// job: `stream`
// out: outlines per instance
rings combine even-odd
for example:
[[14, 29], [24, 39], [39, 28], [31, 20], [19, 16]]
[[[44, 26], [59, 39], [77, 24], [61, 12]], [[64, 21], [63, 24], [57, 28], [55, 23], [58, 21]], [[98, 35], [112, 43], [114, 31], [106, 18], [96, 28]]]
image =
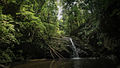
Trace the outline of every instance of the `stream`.
[[30, 61], [23, 64], [20, 64], [12, 66], [11, 68], [120, 68], [118, 67], [117, 67], [115, 63], [111, 60], [105, 59], [94, 59], [90, 58], [92, 59], [88, 58], [82, 58], [80, 59], [67, 59], [55, 60], [51, 60], [39, 59], [35, 59]]

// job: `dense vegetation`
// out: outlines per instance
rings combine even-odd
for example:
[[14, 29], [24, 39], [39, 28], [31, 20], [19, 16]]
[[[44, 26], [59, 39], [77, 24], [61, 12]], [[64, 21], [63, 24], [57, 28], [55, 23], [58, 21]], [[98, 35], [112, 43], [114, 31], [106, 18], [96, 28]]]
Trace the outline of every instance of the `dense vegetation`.
[[[65, 57], [66, 58], [70, 58], [71, 53], [72, 53], [70, 48], [65, 45], [70, 45], [70, 43], [62, 38], [66, 37], [72, 37], [77, 48], [83, 50], [79, 52], [79, 56], [82, 57], [115, 57], [120, 58], [120, 30], [119, 26], [120, 16], [120, 1], [118, 0], [60, 0], [60, 4], [59, 2], [58, 4], [56, 0], [0, 0], [0, 63], [6, 64], [6, 63], [24, 60], [34, 58], [49, 58], [47, 59], [54, 58], [61, 58]], [[62, 12], [62, 19], [59, 20], [57, 16], [58, 14], [58, 10], [57, 5], [62, 6], [63, 11]]]

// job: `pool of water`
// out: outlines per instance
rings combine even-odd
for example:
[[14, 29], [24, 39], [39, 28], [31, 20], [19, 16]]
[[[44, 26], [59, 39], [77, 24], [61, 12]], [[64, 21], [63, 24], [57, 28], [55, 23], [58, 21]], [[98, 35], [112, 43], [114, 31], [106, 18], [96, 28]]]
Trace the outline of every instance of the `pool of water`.
[[105, 59], [66, 59], [56, 60], [52, 60], [38, 59], [33, 59], [35, 60], [30, 60], [29, 62], [22, 64], [14, 65], [10, 68], [120, 68], [118, 67], [117, 67], [115, 63], [111, 60]]

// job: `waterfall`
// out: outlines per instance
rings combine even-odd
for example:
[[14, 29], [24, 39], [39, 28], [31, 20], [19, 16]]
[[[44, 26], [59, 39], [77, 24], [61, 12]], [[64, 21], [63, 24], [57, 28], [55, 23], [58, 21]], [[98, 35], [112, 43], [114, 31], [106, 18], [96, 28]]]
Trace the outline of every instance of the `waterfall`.
[[72, 45], [72, 47], [71, 47], [73, 51], [73, 58], [79, 58], [78, 52], [75, 45], [74, 44], [72, 40], [72, 38], [69, 38], [70, 41]]
[[57, 0], [57, 4], [58, 12], [57, 18], [58, 16], [58, 20], [61, 20], [63, 15], [62, 14], [63, 8], [62, 4], [60, 0]]

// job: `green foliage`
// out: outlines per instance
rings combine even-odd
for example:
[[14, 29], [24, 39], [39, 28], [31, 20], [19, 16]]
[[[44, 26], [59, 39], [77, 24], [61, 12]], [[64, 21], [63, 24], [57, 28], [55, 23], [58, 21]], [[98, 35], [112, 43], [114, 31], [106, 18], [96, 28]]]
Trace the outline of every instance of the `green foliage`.
[[57, 32], [55, 25], [46, 23], [43, 24], [46, 26], [46, 32], [49, 37], [52, 37], [56, 35], [56, 30]]
[[[73, 31], [77, 30], [80, 26], [82, 24], [87, 22], [88, 16], [90, 16], [90, 14], [89, 14], [87, 9], [82, 9], [86, 6], [84, 6], [85, 5], [84, 1], [71, 1], [63, 0], [63, 5], [64, 4], [63, 6], [65, 10], [63, 12], [64, 14], [63, 15], [64, 23], [63, 21], [64, 26], [63, 26], [66, 33], [66, 34], [70, 35], [74, 32]], [[80, 5], [84, 5], [82, 6], [78, 6]], [[66, 3], [65, 5], [64, 2]]]
[[15, 56], [13, 52], [8, 48], [9, 49], [4, 50], [6, 51], [1, 51], [0, 49], [0, 63], [6, 63], [14, 61], [12, 60], [15, 59]]
[[2, 21], [1, 19], [0, 24], [0, 63], [5, 63], [12, 62], [13, 59], [15, 59], [15, 56], [11, 49], [14, 45], [13, 43], [18, 43], [18, 42], [15, 36], [15, 28], [13, 24], [11, 24], [15, 22], [14, 21], [11, 16], [12, 15], [5, 15], [1, 14]]
[[51, 38], [54, 37], [59, 37], [62, 33], [59, 29], [59, 24], [57, 18], [57, 5], [55, 4], [55, 0], [40, 0], [42, 1], [36, 0], [2, 0], [0, 4], [0, 62], [6, 63], [8, 62], [12, 62], [17, 60], [21, 60], [24, 58], [22, 57], [27, 58], [29, 54], [31, 56], [29, 57], [39, 56], [37, 55], [33, 55], [36, 53], [40, 53], [42, 54], [38, 57], [42, 57], [42, 56], [46, 57], [47, 56], [41, 53], [45, 52], [45, 54], [49, 53], [50, 49], [48, 45], [48, 43], [52, 41]]
[[15, 33], [14, 25], [10, 24], [10, 23], [14, 22], [10, 15], [6, 16], [7, 15], [2, 15], [2, 20], [0, 24], [0, 45], [1, 43], [5, 43], [9, 44], [17, 41], [16, 40], [14, 33]]

